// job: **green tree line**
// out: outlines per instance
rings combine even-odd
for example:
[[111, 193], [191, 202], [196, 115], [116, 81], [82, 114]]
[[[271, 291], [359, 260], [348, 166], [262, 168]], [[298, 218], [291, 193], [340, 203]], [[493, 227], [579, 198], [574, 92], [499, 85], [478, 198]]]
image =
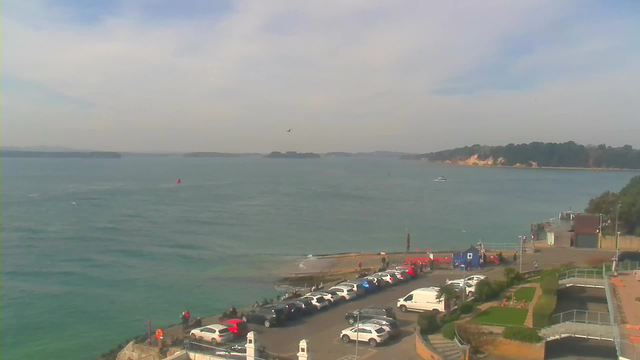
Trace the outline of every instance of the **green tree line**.
[[527, 144], [509, 144], [505, 146], [495, 146], [475, 145], [424, 154], [404, 156], [403, 159], [427, 159], [431, 161], [453, 161], [464, 160], [478, 154], [478, 160], [486, 160], [490, 158], [496, 159], [503, 158], [505, 166], [513, 166], [519, 164], [530, 166], [534, 163], [541, 167], [567, 167], [640, 169], [640, 150], [634, 149], [629, 144], [621, 147], [611, 147], [604, 144], [598, 145], [579, 145], [572, 141], [563, 143], [552, 143], [534, 142]]
[[635, 176], [630, 181], [619, 193], [607, 191], [597, 197], [590, 200], [585, 212], [595, 214], [603, 214], [603, 233], [606, 232], [610, 233], [614, 231], [616, 206], [620, 206], [618, 210], [619, 231], [629, 234], [634, 234], [640, 237], [640, 176]]

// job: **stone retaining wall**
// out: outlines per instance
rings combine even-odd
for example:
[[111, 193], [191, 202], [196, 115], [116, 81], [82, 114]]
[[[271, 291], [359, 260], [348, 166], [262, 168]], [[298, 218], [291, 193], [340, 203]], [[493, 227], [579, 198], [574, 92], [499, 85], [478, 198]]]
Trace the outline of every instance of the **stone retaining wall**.
[[536, 360], [544, 360], [545, 356], [545, 341], [537, 344], [526, 343], [502, 338], [492, 337], [487, 342], [482, 345], [479, 350], [485, 353], [493, 355], [504, 356], [523, 359]]
[[426, 360], [443, 360], [440, 356], [436, 354], [434, 349], [432, 348], [430, 343], [423, 338], [417, 329], [415, 333], [416, 345], [416, 350], [419, 356]]

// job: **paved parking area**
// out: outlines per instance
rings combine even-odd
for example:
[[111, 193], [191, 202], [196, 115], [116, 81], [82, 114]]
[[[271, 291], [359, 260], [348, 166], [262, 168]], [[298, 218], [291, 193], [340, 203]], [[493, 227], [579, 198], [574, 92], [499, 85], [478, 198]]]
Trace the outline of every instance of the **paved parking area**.
[[[352, 343], [344, 344], [339, 337], [340, 332], [350, 326], [344, 318], [346, 312], [369, 306], [392, 306], [395, 310], [397, 300], [417, 288], [443, 284], [447, 278], [455, 278], [460, 272], [442, 271], [400, 284], [377, 293], [339, 305], [309, 317], [302, 318], [281, 328], [271, 328], [267, 329], [258, 325], [251, 325], [252, 330], [257, 331], [259, 344], [267, 347], [270, 352], [282, 354], [290, 354], [296, 352], [299, 341], [306, 338], [309, 342], [309, 352], [316, 357], [329, 360], [348, 360], [355, 359], [356, 344]], [[395, 311], [402, 329], [399, 337], [372, 349], [367, 343], [360, 343], [358, 347], [358, 359], [387, 360], [415, 360], [420, 359], [415, 350], [415, 342], [414, 331], [418, 313], [402, 313], [396, 309]], [[502, 268], [484, 273], [490, 276], [502, 276]]]

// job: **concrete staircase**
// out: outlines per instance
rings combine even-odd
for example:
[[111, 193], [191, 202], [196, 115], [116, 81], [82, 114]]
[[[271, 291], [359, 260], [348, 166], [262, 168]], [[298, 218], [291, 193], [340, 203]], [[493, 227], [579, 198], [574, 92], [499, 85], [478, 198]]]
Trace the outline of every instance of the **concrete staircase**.
[[442, 359], [447, 360], [461, 360], [461, 353], [458, 347], [454, 341], [446, 339], [440, 334], [434, 334], [428, 336], [429, 341], [437, 354], [440, 355]]
[[596, 339], [609, 340], [613, 340], [613, 327], [608, 325], [568, 322], [564, 322], [541, 329], [540, 334], [546, 341], [569, 337], [576, 337]]

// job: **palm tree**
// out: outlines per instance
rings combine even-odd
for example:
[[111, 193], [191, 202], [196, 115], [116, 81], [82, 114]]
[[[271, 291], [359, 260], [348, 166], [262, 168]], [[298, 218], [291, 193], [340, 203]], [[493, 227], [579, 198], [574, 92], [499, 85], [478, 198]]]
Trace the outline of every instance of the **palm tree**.
[[447, 284], [439, 288], [437, 296], [438, 301], [444, 297], [445, 306], [445, 310], [448, 315], [451, 307], [451, 302], [457, 300], [459, 297], [459, 290], [451, 284]]

